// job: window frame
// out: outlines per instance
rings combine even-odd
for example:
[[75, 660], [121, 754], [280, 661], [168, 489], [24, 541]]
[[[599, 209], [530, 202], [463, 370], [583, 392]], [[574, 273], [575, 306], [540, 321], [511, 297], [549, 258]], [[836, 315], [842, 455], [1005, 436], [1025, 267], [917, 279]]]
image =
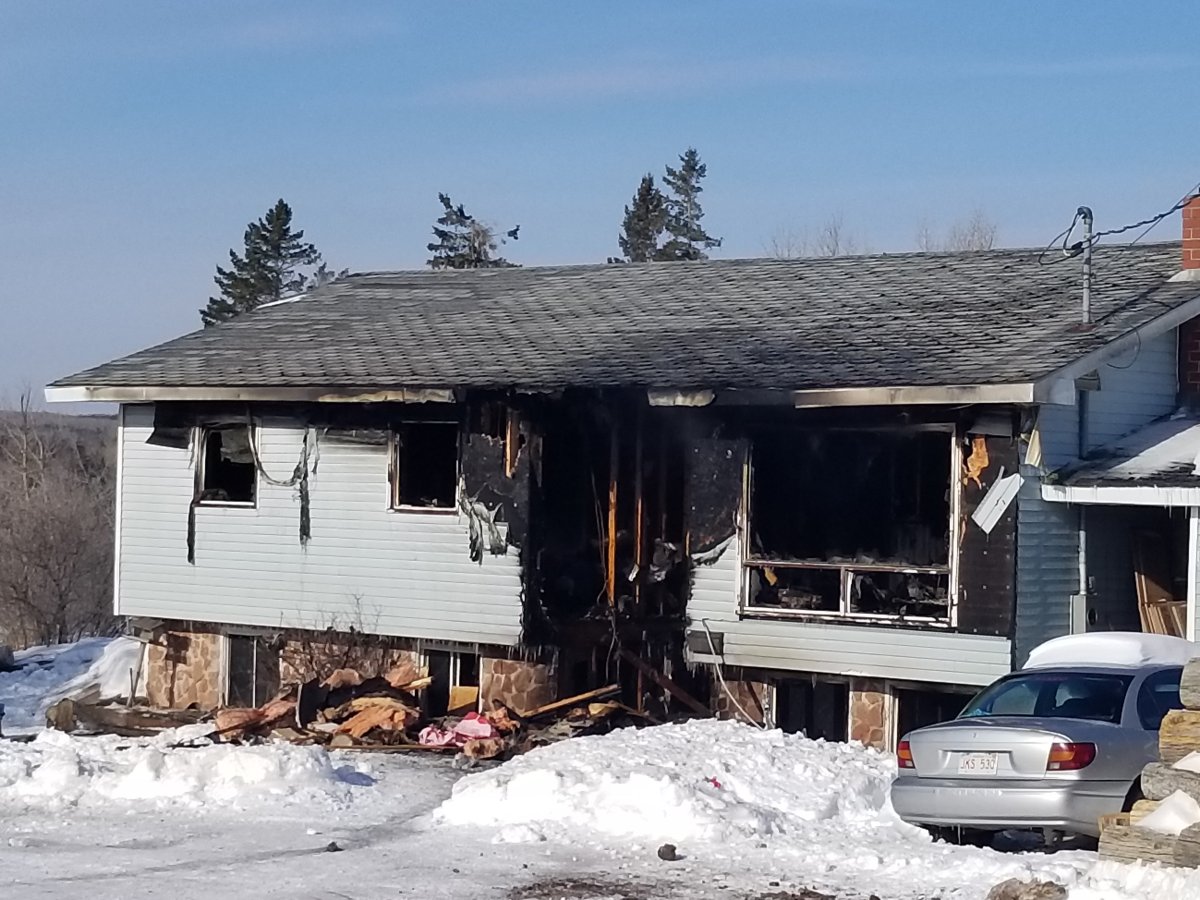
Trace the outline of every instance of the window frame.
[[195, 505], [202, 507], [241, 509], [257, 509], [262, 485], [259, 469], [257, 463], [251, 463], [253, 468], [252, 499], [248, 501], [238, 500], [222, 500], [202, 499], [205, 488], [209, 435], [214, 432], [245, 428], [252, 448], [256, 446], [257, 434], [255, 423], [227, 423], [195, 426], [194, 437], [196, 451], [194, 455], [195, 471]]
[[[389, 430], [388, 449], [388, 512], [398, 513], [443, 516], [458, 515], [461, 496], [462, 458], [462, 421], [457, 418], [432, 418], [406, 419], [391, 426]], [[436, 425], [453, 426], [455, 430], [455, 496], [451, 505], [431, 507], [400, 503], [401, 473], [401, 429], [414, 425]]]
[[[780, 560], [751, 554], [748, 540], [739, 541], [740, 561], [739, 616], [747, 618], [875, 623], [910, 623], [925, 626], [951, 628], [957, 627], [960, 543], [956, 538], [956, 524], [961, 518], [962, 488], [962, 452], [959, 428], [952, 422], [896, 426], [827, 427], [818, 430], [870, 434], [928, 432], [943, 432], [950, 445], [947, 485], [949, 493], [949, 507], [947, 563], [941, 566], [923, 566], [898, 564]], [[855, 573], [869, 574], [873, 572], [943, 576], [947, 577], [947, 603], [945, 616], [924, 616], [858, 612], [851, 609], [851, 587]], [[837, 572], [840, 580], [839, 607], [835, 610], [783, 609], [752, 604], [751, 572], [766, 569], [805, 569]], [[752, 522], [752, 502], [754, 483], [754, 446], [756, 441], [752, 439], [746, 458], [740, 514], [742, 535], [749, 535]]]
[[[222, 661], [220, 669], [221, 676], [220, 691], [223, 704], [229, 707], [230, 701], [231, 664], [233, 659], [232, 644], [233, 639], [247, 639], [253, 642], [254, 651], [252, 671], [254, 681], [251, 687], [251, 700], [255, 699], [258, 692], [258, 655], [260, 642], [268, 645], [272, 643], [273, 636], [249, 629], [244, 630], [234, 629], [224, 631], [221, 636]], [[276, 673], [276, 682], [281, 686], [283, 681], [281, 668]], [[280, 663], [280, 653], [275, 649], [276, 663]], [[263, 703], [269, 701], [271, 697], [267, 696]], [[257, 707], [262, 704], [253, 704]]]

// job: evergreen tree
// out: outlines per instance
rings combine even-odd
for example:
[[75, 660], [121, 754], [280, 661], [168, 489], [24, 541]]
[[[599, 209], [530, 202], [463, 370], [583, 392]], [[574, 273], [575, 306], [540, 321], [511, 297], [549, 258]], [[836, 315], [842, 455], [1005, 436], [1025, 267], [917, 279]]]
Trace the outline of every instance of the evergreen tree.
[[655, 185], [653, 175], [647, 174], [642, 179], [630, 205], [625, 207], [621, 233], [618, 239], [621, 251], [628, 262], [644, 262], [656, 259], [660, 250], [659, 241], [666, 225], [666, 200], [662, 193]]
[[309, 284], [302, 268], [321, 264], [321, 257], [314, 245], [303, 241], [304, 231], [292, 231], [292, 210], [281, 198], [262, 218], [248, 225], [244, 235], [244, 254], [240, 255], [230, 249], [230, 269], [217, 267], [214, 279], [220, 291], [220, 297], [210, 297], [207, 307], [199, 311], [205, 327], [229, 320], [262, 304], [303, 291]]
[[459, 269], [511, 267], [516, 265], [497, 255], [499, 245], [505, 243], [507, 239], [517, 240], [519, 236], [519, 225], [507, 231], [504, 239], [497, 239], [492, 228], [480, 222], [465, 212], [463, 205], [455, 205], [447, 194], [439, 193], [438, 198], [443, 208], [443, 212], [432, 229], [437, 240], [426, 245], [432, 256], [426, 263], [433, 269]]
[[666, 212], [665, 229], [671, 235], [656, 257], [663, 260], [696, 260], [707, 259], [707, 255], [702, 251], [720, 246], [722, 239], [709, 236], [700, 223], [703, 213], [699, 199], [702, 188], [700, 182], [706, 177], [706, 165], [701, 162], [697, 150], [689, 148], [680, 157], [680, 168], [667, 167], [663, 181], [671, 193], [666, 200]]

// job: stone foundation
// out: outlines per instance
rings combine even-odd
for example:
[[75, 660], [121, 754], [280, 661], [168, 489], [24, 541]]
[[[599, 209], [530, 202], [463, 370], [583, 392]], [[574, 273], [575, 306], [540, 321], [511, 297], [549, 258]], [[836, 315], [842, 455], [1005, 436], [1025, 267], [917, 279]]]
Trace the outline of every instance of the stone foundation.
[[490, 708], [492, 701], [497, 700], [516, 713], [523, 713], [552, 702], [557, 698], [557, 688], [555, 674], [551, 666], [534, 662], [486, 657], [480, 659], [480, 693], [485, 711]]
[[[719, 719], [732, 719], [751, 724], [762, 725], [766, 718], [766, 708], [769, 701], [771, 686], [764, 680], [757, 680], [751, 674], [732, 668], [725, 671], [725, 686], [723, 686], [714, 671], [711, 696], [714, 713]], [[744, 713], [738, 709], [739, 704]]]
[[202, 630], [205, 626], [193, 625], [191, 630], [172, 630], [148, 646], [146, 665], [146, 694], [149, 705], [162, 708], [185, 708], [191, 706], [207, 710], [219, 706], [222, 700], [221, 689], [222, 636], [215, 630]]
[[890, 710], [892, 702], [891, 692], [885, 683], [877, 681], [860, 680], [852, 682], [850, 693], [850, 739], [881, 750], [890, 749], [891, 737]]

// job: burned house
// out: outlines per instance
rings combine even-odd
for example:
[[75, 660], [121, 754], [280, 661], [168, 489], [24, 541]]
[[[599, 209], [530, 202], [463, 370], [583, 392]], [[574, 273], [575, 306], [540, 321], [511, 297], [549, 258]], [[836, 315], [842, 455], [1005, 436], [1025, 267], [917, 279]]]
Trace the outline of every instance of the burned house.
[[[1089, 322], [1081, 322], [1079, 263], [1042, 266], [1030, 250], [357, 275], [54, 383], [48, 399], [121, 404], [115, 604], [150, 638], [147, 661], [152, 703], [175, 706], [257, 702], [318, 653], [337, 655], [351, 645], [409, 657], [434, 674], [442, 705], [499, 699], [519, 710], [597, 685], [620, 682], [626, 703], [656, 715], [710, 709], [820, 736], [889, 745], [898, 731], [947, 713], [1049, 636], [1092, 627], [1082, 594], [1079, 498], [1043, 493], [1043, 480], [1103, 443], [1172, 413], [1178, 405], [1181, 330], [1200, 312], [1200, 283], [1181, 277], [1178, 243], [1096, 251]], [[1185, 498], [1185, 599], [1194, 598], [1198, 485]], [[1180, 619], [1192, 634], [1196, 603]]]

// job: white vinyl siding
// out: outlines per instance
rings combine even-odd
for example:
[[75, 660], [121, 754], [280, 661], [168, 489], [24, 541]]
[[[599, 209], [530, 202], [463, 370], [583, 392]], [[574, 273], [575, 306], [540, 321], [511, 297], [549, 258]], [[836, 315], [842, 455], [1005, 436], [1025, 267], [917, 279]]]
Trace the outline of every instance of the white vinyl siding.
[[1099, 369], [1101, 390], [1088, 392], [1086, 421], [1088, 450], [1110, 443], [1156, 419], [1173, 412], [1177, 403], [1177, 330], [1172, 330], [1157, 337], [1145, 341], [1136, 348]]
[[[985, 685], [1010, 670], [1011, 644], [1006, 638], [960, 634], [947, 631], [814, 623], [800, 621], [741, 618], [738, 613], [740, 570], [738, 547], [734, 540], [715, 563], [696, 566], [689, 606], [690, 630], [703, 633], [705, 623], [713, 633], [723, 635], [723, 663], [735, 666], [949, 684]], [[712, 661], [711, 654], [692, 654], [700, 662]]]
[[[123, 407], [120, 453], [117, 610], [120, 614], [268, 627], [357, 628], [375, 633], [441, 641], [515, 645], [521, 632], [522, 584], [517, 551], [473, 562], [469, 555], [467, 523], [456, 514], [390, 511], [387, 447], [321, 441], [310, 480], [311, 539], [302, 547], [299, 538], [300, 504], [297, 488], [273, 486], [260, 476], [256, 509], [200, 505], [195, 511], [195, 564], [187, 562], [187, 519], [194, 486], [194, 461], [190, 451], [147, 444], [154, 423], [152, 406]], [[287, 481], [300, 459], [303, 430], [295, 423], [267, 420], [256, 432], [263, 467], [274, 480]]]

